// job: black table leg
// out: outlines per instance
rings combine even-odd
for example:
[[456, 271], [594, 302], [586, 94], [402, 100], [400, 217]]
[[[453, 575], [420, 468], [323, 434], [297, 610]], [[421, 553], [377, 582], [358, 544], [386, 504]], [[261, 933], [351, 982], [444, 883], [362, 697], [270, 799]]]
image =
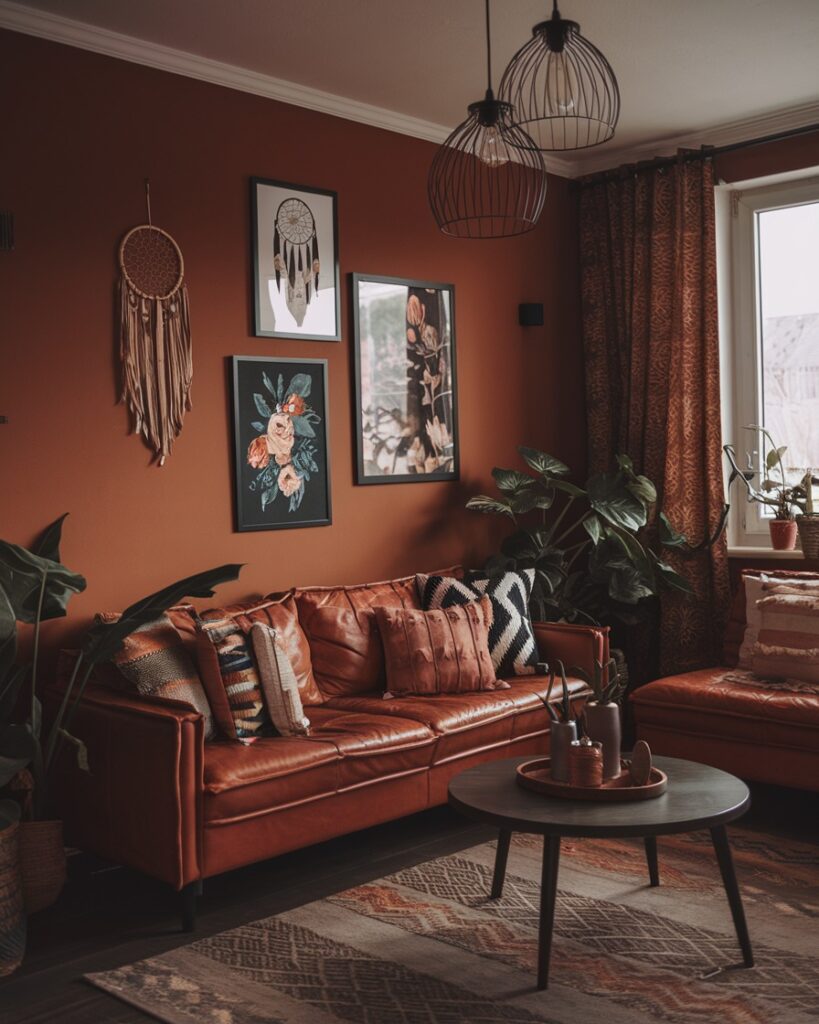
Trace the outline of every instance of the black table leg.
[[744, 965], [749, 968], [754, 966], [753, 954], [740, 893], [736, 878], [731, 851], [725, 826], [721, 825], [710, 829], [712, 839], [724, 886], [728, 899], [737, 936], [742, 953]]
[[543, 860], [541, 884], [541, 899], [539, 929], [537, 989], [542, 990], [548, 987], [549, 968], [556, 896], [560, 849], [560, 836], [544, 836]]
[[499, 830], [495, 864], [490, 898], [495, 899], [500, 898], [502, 895], [509, 849], [511, 838], [511, 832], [506, 830]]
[[645, 850], [651, 887], [656, 887], [660, 885], [659, 878], [657, 844], [657, 840], [655, 836], [646, 836], [644, 839]]

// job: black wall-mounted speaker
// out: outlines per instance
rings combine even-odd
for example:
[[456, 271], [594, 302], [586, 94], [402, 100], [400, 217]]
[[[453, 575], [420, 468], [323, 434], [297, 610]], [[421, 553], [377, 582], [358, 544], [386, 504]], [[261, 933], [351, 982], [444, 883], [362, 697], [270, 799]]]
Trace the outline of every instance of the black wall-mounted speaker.
[[542, 303], [521, 303], [519, 306], [519, 324], [522, 326], [543, 326], [544, 322], [544, 307]]

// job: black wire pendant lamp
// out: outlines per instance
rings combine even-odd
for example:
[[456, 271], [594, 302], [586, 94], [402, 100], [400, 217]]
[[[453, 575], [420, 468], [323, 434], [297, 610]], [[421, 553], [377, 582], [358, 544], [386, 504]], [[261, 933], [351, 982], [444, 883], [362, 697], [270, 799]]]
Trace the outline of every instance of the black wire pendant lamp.
[[613, 137], [620, 113], [620, 93], [615, 75], [605, 56], [588, 40], [581, 35], [579, 23], [561, 18], [557, 0], [553, 0], [552, 18], [533, 26], [533, 37], [513, 56], [502, 77], [498, 96], [513, 107], [513, 123], [528, 133], [541, 151], [576, 150], [598, 145]]
[[495, 98], [492, 88], [489, 0], [486, 0], [487, 73], [488, 85], [484, 99], [468, 106], [469, 117], [449, 135], [434, 157], [428, 176], [428, 196], [431, 209], [440, 230], [447, 235], [462, 238], [498, 238], [521, 234], [535, 227], [543, 208], [547, 185], [545, 164], [534, 140], [513, 123], [511, 105]]

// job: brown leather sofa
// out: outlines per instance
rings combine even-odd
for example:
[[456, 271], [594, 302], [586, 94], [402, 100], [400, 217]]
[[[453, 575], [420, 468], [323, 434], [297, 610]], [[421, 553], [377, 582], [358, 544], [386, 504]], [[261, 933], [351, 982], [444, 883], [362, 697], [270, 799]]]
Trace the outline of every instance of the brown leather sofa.
[[[91, 682], [71, 728], [87, 744], [91, 774], [82, 772], [65, 756], [55, 789], [69, 844], [136, 869], [183, 890], [187, 926], [191, 927], [195, 895], [204, 878], [446, 802], [448, 781], [457, 773], [482, 761], [548, 751], [549, 719], [541, 700], [547, 693], [548, 677], [530, 676], [509, 679], [510, 689], [466, 694], [384, 699], [385, 679], [380, 643], [371, 606], [397, 603], [418, 607], [413, 578], [351, 588], [312, 588], [294, 593], [323, 703], [306, 709], [311, 721], [310, 736], [263, 738], [248, 746], [228, 740], [204, 741], [202, 717], [187, 704], [134, 696]], [[607, 661], [608, 630], [558, 624], [535, 624], [541, 659], [591, 670], [594, 659]], [[570, 679], [570, 692], [579, 701], [589, 693], [581, 679]]]
[[[632, 696], [638, 738], [647, 741], [654, 753], [702, 762], [750, 780], [810, 790], [819, 790], [819, 694], [774, 689], [761, 683], [731, 681], [731, 676], [736, 667], [746, 624], [745, 576], [759, 574], [759, 570], [745, 570], [732, 604], [723, 644], [723, 665], [660, 679], [636, 690]], [[777, 577], [799, 576], [803, 574], [778, 571], [768, 573]]]

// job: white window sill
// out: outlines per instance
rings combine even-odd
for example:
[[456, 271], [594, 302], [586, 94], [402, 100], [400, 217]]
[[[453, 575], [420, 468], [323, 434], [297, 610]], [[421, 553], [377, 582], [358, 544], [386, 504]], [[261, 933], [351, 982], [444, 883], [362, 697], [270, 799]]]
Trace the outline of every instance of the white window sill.
[[770, 547], [742, 546], [729, 546], [728, 551], [729, 558], [740, 558], [745, 557], [757, 559], [762, 558], [767, 558], [773, 560], [804, 560], [805, 556], [801, 549], [789, 550], [776, 550]]

